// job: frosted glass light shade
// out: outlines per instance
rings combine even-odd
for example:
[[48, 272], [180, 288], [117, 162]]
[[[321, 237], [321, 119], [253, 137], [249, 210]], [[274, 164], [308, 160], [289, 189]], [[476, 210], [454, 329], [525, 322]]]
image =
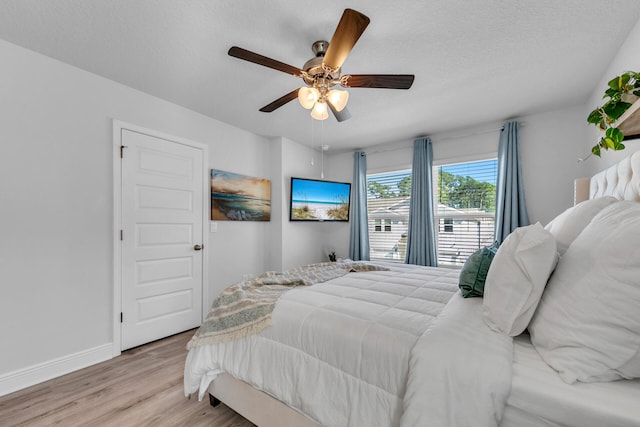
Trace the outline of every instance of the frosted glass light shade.
[[327, 96], [329, 101], [335, 109], [336, 111], [340, 112], [345, 108], [348, 101], [349, 95], [348, 91], [332, 89], [328, 92]]
[[311, 112], [311, 117], [317, 120], [324, 120], [328, 118], [328, 113], [327, 104], [323, 101], [321, 102], [316, 102]]
[[304, 86], [299, 89], [298, 94], [298, 99], [303, 108], [307, 109], [311, 109], [319, 98], [320, 94], [318, 90], [314, 88]]

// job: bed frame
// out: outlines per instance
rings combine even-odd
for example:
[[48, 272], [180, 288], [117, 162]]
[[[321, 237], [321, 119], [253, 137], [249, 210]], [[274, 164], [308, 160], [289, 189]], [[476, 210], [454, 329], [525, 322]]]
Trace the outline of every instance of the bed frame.
[[228, 374], [224, 373], [219, 375], [211, 384], [209, 388], [210, 404], [215, 407], [222, 402], [228, 406], [248, 420], [260, 427], [322, 427], [317, 423], [271, 396], [254, 388], [246, 383]]
[[[222, 402], [248, 420], [260, 427], [322, 427], [317, 423], [271, 396], [254, 388], [246, 383], [225, 373], [219, 375], [211, 384], [209, 388], [210, 402], [212, 406], [217, 406]], [[619, 199], [640, 201], [640, 150], [612, 166], [598, 173], [592, 177], [579, 179], [575, 181], [574, 202], [578, 203], [584, 200], [606, 196], [613, 196]]]

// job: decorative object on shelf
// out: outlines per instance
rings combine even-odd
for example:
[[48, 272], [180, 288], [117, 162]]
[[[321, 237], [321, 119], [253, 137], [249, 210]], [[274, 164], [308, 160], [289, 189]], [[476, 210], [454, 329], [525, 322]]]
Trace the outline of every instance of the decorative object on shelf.
[[614, 151], [622, 150], [626, 147], [622, 142], [625, 136], [619, 125], [618, 121], [621, 117], [632, 105], [640, 96], [640, 73], [636, 72], [628, 71], [614, 78], [608, 82], [608, 88], [604, 94], [603, 99], [608, 99], [603, 105], [598, 107], [591, 112], [587, 119], [588, 123], [595, 125], [605, 133], [598, 143], [592, 147], [591, 153], [597, 156], [601, 156], [601, 150], [608, 150], [610, 149]]
[[334, 251], [332, 251], [328, 253], [328, 257], [331, 262], [336, 262], [337, 258], [336, 259], [336, 255]]
[[212, 169], [210, 178], [211, 196], [211, 220], [270, 221], [270, 180], [258, 178]]
[[345, 88], [364, 88], [409, 89], [414, 81], [414, 75], [406, 74], [342, 74], [341, 67], [354, 46], [370, 22], [369, 18], [360, 12], [350, 9], [345, 9], [330, 42], [319, 40], [313, 43], [312, 50], [315, 56], [304, 64], [302, 69], [233, 45], [229, 50], [228, 55], [298, 77], [302, 78], [306, 86], [293, 90], [260, 109], [260, 111], [269, 113], [297, 98], [304, 109], [311, 110], [311, 117], [318, 121], [328, 119], [330, 110], [339, 123], [352, 117], [346, 107], [349, 97], [348, 91], [335, 89], [336, 85]]

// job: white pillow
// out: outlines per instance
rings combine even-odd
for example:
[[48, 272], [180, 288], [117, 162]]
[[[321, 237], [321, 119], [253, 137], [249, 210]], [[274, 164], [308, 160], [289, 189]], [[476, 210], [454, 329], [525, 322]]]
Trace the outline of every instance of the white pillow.
[[534, 313], [549, 277], [556, 265], [558, 256], [555, 240], [551, 234], [542, 227], [540, 223], [518, 228], [511, 233], [500, 246], [491, 264], [486, 278], [483, 301], [483, 318], [490, 328], [511, 336], [520, 335], [528, 325]]
[[562, 256], [570, 245], [581, 232], [602, 209], [619, 200], [614, 197], [607, 196], [600, 198], [586, 200], [566, 210], [555, 218], [545, 226], [545, 229], [551, 233], [556, 239], [559, 254]]
[[623, 201], [611, 205], [601, 211], [575, 240], [560, 261], [554, 274], [550, 280], [534, 318], [529, 327], [533, 344], [547, 364], [559, 372], [562, 379], [567, 383], [603, 381], [640, 377], [640, 203]]

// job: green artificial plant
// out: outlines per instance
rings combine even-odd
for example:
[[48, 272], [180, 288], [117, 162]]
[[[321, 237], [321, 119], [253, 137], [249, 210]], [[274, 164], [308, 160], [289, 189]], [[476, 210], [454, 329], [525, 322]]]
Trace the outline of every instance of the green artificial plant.
[[596, 125], [600, 129], [605, 132], [604, 135], [597, 144], [592, 147], [592, 155], [601, 156], [601, 150], [622, 150], [626, 147], [621, 143], [624, 139], [624, 134], [618, 127], [614, 125], [616, 122], [640, 95], [640, 73], [628, 71], [608, 82], [608, 88], [605, 92], [603, 99], [608, 99], [603, 105], [598, 107], [591, 112], [587, 119], [588, 123]]

